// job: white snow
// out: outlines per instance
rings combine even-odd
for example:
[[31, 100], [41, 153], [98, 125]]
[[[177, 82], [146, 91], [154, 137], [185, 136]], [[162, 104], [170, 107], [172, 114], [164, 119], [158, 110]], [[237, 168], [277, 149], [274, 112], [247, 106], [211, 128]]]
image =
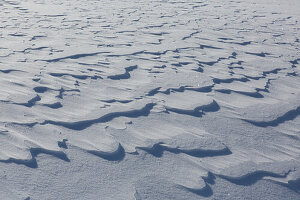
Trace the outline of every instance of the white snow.
[[135, 199], [139, 200], [178, 199], [246, 199], [293, 200], [300, 199], [300, 8], [300, 2], [296, 0], [253, 0], [227, 1], [213, 0], [209, 1], [133, 0], [70, 0], [66, 1], [52, 0], [30, 0], [18, 1], [0, 0], [0, 199], [7, 200], [72, 199]]

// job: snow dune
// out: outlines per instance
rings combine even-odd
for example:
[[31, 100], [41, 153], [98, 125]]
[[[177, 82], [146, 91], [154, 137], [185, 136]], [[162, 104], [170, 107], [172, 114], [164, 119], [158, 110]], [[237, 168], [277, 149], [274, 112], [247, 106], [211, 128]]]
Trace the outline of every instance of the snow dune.
[[0, 0], [0, 195], [0, 199], [149, 199], [153, 200], [160, 199], [300, 199], [300, 193], [300, 30], [300, 2], [296, 0], [195, 1], [191, 0], [178, 1], [160, 0], [131, 1], [127, 0], [98, 1], [94, 0], [82, 1], [34, 0], [18, 1]]

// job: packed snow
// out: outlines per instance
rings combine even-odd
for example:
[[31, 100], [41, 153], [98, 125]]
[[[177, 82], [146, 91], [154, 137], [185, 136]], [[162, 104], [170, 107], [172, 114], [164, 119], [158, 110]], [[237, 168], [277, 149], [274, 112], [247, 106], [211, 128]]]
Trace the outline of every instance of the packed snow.
[[171, 0], [0, 0], [0, 199], [7, 200], [57, 200], [96, 200], [166, 200], [199, 199], [232, 200], [236, 199], [293, 200], [300, 199], [300, 0], [205, 0], [201, 1], [189, 0], [176, 1]]

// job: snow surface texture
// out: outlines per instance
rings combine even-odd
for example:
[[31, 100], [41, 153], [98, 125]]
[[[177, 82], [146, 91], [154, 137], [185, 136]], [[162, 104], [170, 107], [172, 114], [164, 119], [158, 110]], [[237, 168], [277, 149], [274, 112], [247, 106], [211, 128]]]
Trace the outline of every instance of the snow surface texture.
[[153, 199], [223, 199], [278, 199], [293, 200], [300, 199], [300, 49], [300, 0], [255, 0], [225, 1], [217, 0], [207, 1], [98, 0], [30, 0], [18, 1], [0, 0], [0, 199], [24, 199], [28, 200], [49, 199]]

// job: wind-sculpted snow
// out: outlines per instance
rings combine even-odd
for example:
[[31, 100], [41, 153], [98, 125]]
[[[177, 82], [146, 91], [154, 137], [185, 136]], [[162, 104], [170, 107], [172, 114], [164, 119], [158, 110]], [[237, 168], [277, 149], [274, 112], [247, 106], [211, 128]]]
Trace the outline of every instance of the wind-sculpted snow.
[[150, 103], [148, 104], [146, 104], [145, 107], [142, 108], [137, 110], [133, 110], [122, 112], [115, 112], [109, 113], [98, 118], [89, 120], [85, 120], [74, 122], [65, 122], [57, 121], [47, 120], [41, 123], [43, 125], [47, 124], [51, 124], [64, 127], [75, 130], [82, 130], [87, 128], [91, 126], [96, 123], [103, 123], [108, 122], [114, 119], [114, 118], [123, 117], [136, 118], [142, 116], [148, 116], [151, 110], [154, 106], [156, 104]]
[[46, 154], [52, 155], [58, 158], [69, 162], [70, 161], [64, 153], [59, 151], [53, 151], [45, 149], [37, 148], [30, 148], [29, 151], [31, 155], [32, 158], [27, 160], [26, 159], [22, 159], [10, 158], [6, 160], [0, 160], [0, 162], [7, 163], [13, 163], [20, 164], [33, 168], [37, 168], [38, 166], [37, 162], [35, 157], [39, 154], [43, 153]]
[[198, 138], [189, 136], [189, 134], [184, 135], [179, 135], [167, 140], [161, 140], [161, 142], [156, 143], [151, 147], [138, 147], [136, 148], [147, 152], [154, 156], [158, 157], [162, 157], [164, 150], [175, 154], [179, 154], [181, 153], [186, 154], [190, 156], [197, 157], [210, 157], [228, 155], [232, 153], [224, 144], [220, 143], [217, 139], [206, 136]]
[[143, 1], [98, 1], [94, 0], [84, 1], [35, 0], [19, 1], [0, 0], [0, 168], [0, 199], [205, 199], [299, 199], [300, 161], [300, 64], [300, 27], [299, 2], [295, 0], [192, 1], [147, 0]]
[[300, 106], [295, 109], [291, 110], [290, 110], [283, 115], [282, 116], [278, 116], [276, 119], [268, 121], [260, 121], [244, 120], [256, 126], [264, 127], [271, 126], [278, 126], [280, 124], [285, 122], [286, 121], [292, 120], [299, 116], [300, 114]]

